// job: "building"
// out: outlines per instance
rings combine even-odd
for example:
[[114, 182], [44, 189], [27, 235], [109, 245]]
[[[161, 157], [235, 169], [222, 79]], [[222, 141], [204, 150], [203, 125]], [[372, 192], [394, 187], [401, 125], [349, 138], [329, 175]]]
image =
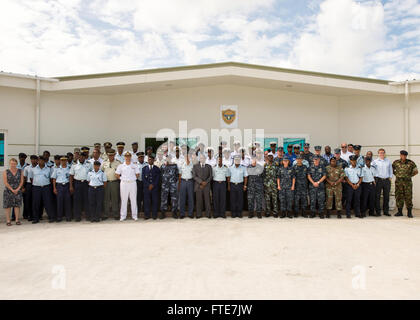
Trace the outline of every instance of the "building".
[[[48, 149], [52, 155], [65, 153], [83, 145], [92, 145], [96, 142], [110, 141], [114, 144], [121, 140], [129, 144], [138, 140], [141, 150], [154, 139], [157, 131], [162, 128], [170, 128], [178, 132], [179, 120], [188, 120], [188, 130], [201, 127], [210, 133], [211, 128], [220, 128], [221, 111], [220, 105], [237, 106], [237, 129], [264, 129], [266, 139], [277, 139], [279, 145], [287, 139], [303, 139], [314, 144], [337, 146], [343, 141], [363, 145], [362, 154], [371, 149], [375, 155], [379, 147], [384, 147], [391, 159], [398, 158], [400, 149], [407, 149], [411, 158], [420, 166], [420, 129], [417, 123], [420, 118], [420, 81], [398, 82], [270, 67], [231, 62], [212, 64], [101, 74], [44, 78], [5, 73], [0, 73], [0, 128], [4, 144], [5, 161], [21, 152], [32, 154]], [[420, 193], [420, 179], [414, 179], [414, 193]], [[420, 196], [414, 198], [415, 207], [420, 208]]]

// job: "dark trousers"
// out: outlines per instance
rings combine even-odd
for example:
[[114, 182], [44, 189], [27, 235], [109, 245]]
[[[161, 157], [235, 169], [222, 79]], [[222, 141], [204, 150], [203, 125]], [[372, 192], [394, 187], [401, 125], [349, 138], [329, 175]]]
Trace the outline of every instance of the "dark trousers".
[[362, 183], [362, 187], [361, 206], [361, 213], [365, 213], [368, 208], [369, 210], [369, 214], [373, 214], [374, 213], [375, 203], [375, 195], [376, 197], [375, 189], [375, 185], [372, 183]]
[[26, 183], [25, 186], [25, 193], [23, 193], [24, 209], [23, 213], [23, 217], [27, 219], [31, 219], [33, 218], [32, 205], [32, 184], [30, 183]]
[[381, 209], [380, 200], [381, 194], [383, 191], [383, 212], [385, 213], [389, 213], [389, 198], [391, 186], [391, 181], [388, 179], [375, 178], [376, 183], [376, 187], [375, 194], [376, 192], [375, 201], [375, 206], [376, 212], [377, 214], [381, 214]]
[[39, 221], [39, 219], [42, 215], [44, 207], [46, 209], [48, 217], [50, 220], [54, 220], [56, 218], [52, 215], [51, 206], [51, 198], [50, 185], [47, 185], [42, 187], [40, 186], [32, 186], [32, 196], [33, 202], [32, 200], [33, 207], [32, 205], [33, 219], [35, 221]]
[[50, 184], [51, 201], [51, 207], [52, 215], [56, 217], [57, 217], [57, 197], [54, 193], [53, 190], [53, 186], [54, 185]]
[[83, 182], [76, 180], [74, 182], [74, 217], [77, 221], [81, 219], [81, 212], [84, 211], [86, 215], [86, 219], [89, 219], [89, 215], [88, 192], [88, 182], [86, 181]]
[[150, 218], [150, 212], [152, 212], [152, 216], [153, 218], [157, 218], [158, 207], [159, 201], [159, 190], [156, 185], [150, 192], [148, 186], [144, 185], [143, 192], [144, 190], [144, 213], [145, 217]]
[[102, 186], [95, 187], [89, 186], [88, 191], [89, 209], [89, 213], [90, 219], [91, 221], [100, 219], [102, 214], [104, 199], [104, 187]]
[[353, 203], [353, 208], [355, 212], [356, 215], [360, 215], [360, 203], [361, 189], [363, 189], [359, 186], [355, 191], [350, 185], [346, 184], [346, 214], [350, 216], [352, 201]]
[[213, 181], [213, 194], [214, 212], [213, 216], [216, 217], [221, 217], [225, 216], [226, 206], [226, 182], [224, 181], [218, 182], [220, 181]]
[[203, 204], [203, 199], [204, 197], [204, 201], [206, 216], [209, 217], [210, 215], [211, 210], [210, 197], [210, 185], [208, 184], [202, 189], [198, 186], [195, 193], [196, 193], [196, 213], [197, 217], [201, 217], [202, 216]]
[[238, 217], [242, 216], [243, 202], [243, 183], [239, 183], [235, 184], [236, 183], [230, 183], [230, 197], [231, 213], [232, 217]]
[[64, 184], [58, 183], [56, 183], [57, 195], [56, 197], [57, 201], [57, 220], [61, 220], [65, 214], [65, 216], [67, 220], [71, 220], [71, 199], [69, 187], [69, 183]]
[[137, 186], [137, 204], [138, 212], [144, 211], [142, 209], [144, 202], [144, 194], [143, 185], [143, 181], [136, 180]]
[[193, 218], [194, 202], [194, 180], [192, 179], [187, 180], [181, 179], [179, 198], [180, 210], [180, 216], [185, 216], [185, 208], [186, 202], [188, 199], [188, 215]]

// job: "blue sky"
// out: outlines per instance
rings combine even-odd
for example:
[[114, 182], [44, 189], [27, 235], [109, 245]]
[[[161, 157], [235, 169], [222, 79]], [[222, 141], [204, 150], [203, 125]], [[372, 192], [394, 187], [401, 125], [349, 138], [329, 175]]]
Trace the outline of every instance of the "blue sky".
[[393, 80], [420, 79], [420, 0], [359, 1], [349, 0], [210, 0], [52, 0], [1, 0], [0, 5], [0, 71], [51, 76], [106, 72], [229, 61], [233, 61], [333, 73]]

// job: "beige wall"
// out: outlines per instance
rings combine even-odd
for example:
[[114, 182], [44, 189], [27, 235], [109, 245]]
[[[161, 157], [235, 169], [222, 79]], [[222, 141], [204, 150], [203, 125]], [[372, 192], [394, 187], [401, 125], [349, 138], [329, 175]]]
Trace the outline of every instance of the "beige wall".
[[[154, 133], [161, 128], [171, 128], [178, 132], [178, 120], [188, 120], [188, 130], [195, 128], [219, 128], [219, 105], [239, 105], [239, 128], [265, 129], [266, 134], [274, 133], [283, 134], [307, 134], [312, 144], [338, 146], [341, 141], [361, 144], [364, 148], [363, 153], [370, 149], [374, 151], [380, 146], [384, 146], [393, 160], [404, 145], [403, 124], [403, 96], [356, 96], [338, 97], [233, 85], [212, 86], [165, 90], [142, 93], [104, 96], [100, 95], [49, 93], [41, 92], [40, 150], [49, 149], [52, 154], [69, 152], [76, 146], [91, 145], [95, 142], [109, 140], [113, 143], [122, 140], [128, 144], [136, 140], [142, 144], [141, 137], [146, 134]], [[8, 155], [15, 155], [21, 151], [31, 154], [34, 150], [34, 141], [35, 95], [34, 91], [0, 87], [0, 129], [8, 129]], [[410, 153], [415, 154], [412, 158], [420, 165], [420, 132], [417, 123], [420, 118], [420, 94], [410, 99]], [[415, 177], [415, 195], [420, 191], [420, 178]], [[420, 196], [415, 196], [415, 207], [420, 208]]]

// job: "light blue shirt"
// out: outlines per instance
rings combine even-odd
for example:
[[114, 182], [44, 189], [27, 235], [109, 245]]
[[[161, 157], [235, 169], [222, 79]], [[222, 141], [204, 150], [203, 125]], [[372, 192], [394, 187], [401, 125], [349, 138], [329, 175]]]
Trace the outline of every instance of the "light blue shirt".
[[31, 164], [26, 163], [25, 162], [22, 166], [19, 161], [17, 167], [17, 168], [23, 170], [28, 166]]
[[375, 167], [376, 171], [375, 177], [381, 178], [383, 179], [392, 178], [393, 174], [392, 164], [388, 158], [386, 158], [383, 160], [379, 158], [377, 158], [372, 162], [372, 166]]
[[88, 172], [87, 179], [88, 182], [89, 180], [89, 186], [96, 187], [105, 185], [104, 184], [107, 180], [106, 174], [101, 170], [96, 171], [92, 171]]
[[56, 179], [56, 183], [61, 183], [59, 184], [67, 183], [69, 182], [70, 170], [71, 169], [67, 166], [68, 167], [64, 168], [60, 166], [59, 168], [55, 168], [53, 172], [51, 177], [52, 179]]
[[75, 180], [87, 180], [88, 173], [93, 170], [93, 167], [91, 163], [86, 160], [85, 161], [82, 165], [78, 160], [77, 164], [72, 165], [71, 169], [70, 170], [70, 175], [73, 175]]
[[189, 165], [188, 166], [186, 162], [182, 162], [178, 167], [179, 172], [181, 175], [181, 179], [183, 179], [188, 180], [193, 178], [192, 169], [193, 171], [193, 165], [191, 161]]
[[361, 168], [355, 167], [356, 168], [350, 167], [348, 167], [344, 169], [346, 175], [349, 179], [351, 183], [356, 184], [359, 182], [359, 178], [362, 177], [362, 173]]
[[125, 163], [124, 152], [123, 150], [123, 152], [120, 156], [117, 151], [117, 154], [116, 152], [115, 159], [120, 161], [121, 163]]
[[38, 164], [37, 166], [29, 171], [29, 178], [33, 179], [33, 181], [32, 185], [35, 186], [45, 186], [50, 184], [51, 174], [51, 169], [46, 166], [45, 167], [41, 169]]
[[139, 162], [137, 162], [137, 164], [139, 168], [140, 173], [138, 179], [140, 181], [142, 181], [142, 169], [149, 164], [145, 162], [142, 163], [144, 164], [142, 164]]
[[212, 172], [213, 180], [216, 181], [226, 181], [226, 177], [228, 177], [230, 176], [230, 172], [228, 167], [224, 165], [221, 166], [223, 167], [219, 167], [219, 165], [217, 165], [212, 168]]
[[240, 164], [237, 168], [236, 165], [231, 165], [233, 166], [229, 167], [230, 175], [230, 182], [235, 183], [241, 183], [244, 181], [244, 177], [248, 177], [248, 173], [245, 167], [241, 165]]
[[376, 170], [372, 165], [369, 169], [366, 165], [362, 168], [362, 175], [363, 179], [362, 182], [367, 183], [369, 183], [374, 182], [374, 178], [376, 171]]

